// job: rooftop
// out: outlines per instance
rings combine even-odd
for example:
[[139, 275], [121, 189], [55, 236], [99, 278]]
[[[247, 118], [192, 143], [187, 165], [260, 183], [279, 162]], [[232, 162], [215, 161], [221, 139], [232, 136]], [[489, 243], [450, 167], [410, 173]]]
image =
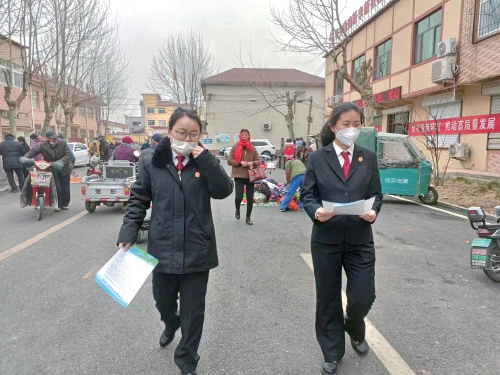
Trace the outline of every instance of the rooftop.
[[202, 81], [202, 85], [241, 85], [258, 84], [262, 83], [285, 86], [324, 86], [325, 82], [324, 78], [313, 75], [294, 69], [286, 69], [234, 68], [207, 78]]

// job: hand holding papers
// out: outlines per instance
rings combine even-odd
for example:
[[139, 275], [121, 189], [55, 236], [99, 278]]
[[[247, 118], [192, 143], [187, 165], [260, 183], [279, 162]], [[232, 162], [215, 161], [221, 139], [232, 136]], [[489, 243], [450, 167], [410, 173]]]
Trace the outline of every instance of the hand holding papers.
[[95, 277], [95, 281], [113, 298], [124, 307], [127, 307], [139, 290], [149, 275], [158, 263], [158, 260], [137, 247], [131, 247], [126, 253], [121, 247], [118, 252], [98, 271]]
[[336, 215], [353, 215], [360, 216], [369, 213], [372, 209], [375, 199], [375, 197], [366, 200], [362, 200], [354, 202], [348, 203], [337, 203], [325, 201], [322, 201], [323, 207], [325, 211], [332, 212]]

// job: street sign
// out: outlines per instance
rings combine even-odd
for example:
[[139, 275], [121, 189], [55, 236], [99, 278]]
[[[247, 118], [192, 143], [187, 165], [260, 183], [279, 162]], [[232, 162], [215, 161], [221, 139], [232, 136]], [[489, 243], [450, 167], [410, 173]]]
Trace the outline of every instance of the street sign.
[[212, 144], [212, 139], [208, 138], [204, 139], [203, 140], [203, 144]]

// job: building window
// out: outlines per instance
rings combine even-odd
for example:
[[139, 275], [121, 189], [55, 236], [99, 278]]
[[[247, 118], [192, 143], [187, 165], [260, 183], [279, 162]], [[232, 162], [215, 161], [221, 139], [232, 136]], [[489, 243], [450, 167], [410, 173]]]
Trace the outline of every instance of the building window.
[[340, 69], [335, 72], [334, 96], [335, 95], [342, 95], [343, 93], [343, 81], [342, 72]]
[[386, 76], [390, 74], [391, 59], [392, 45], [392, 40], [390, 39], [377, 47], [376, 66], [375, 75], [375, 79], [379, 79]]
[[93, 108], [88, 108], [88, 118], [93, 119]]
[[23, 88], [23, 82], [24, 76], [22, 67], [9, 61], [0, 58], [0, 82], [7, 84], [7, 80], [5, 76], [5, 72], [10, 76], [9, 72], [12, 65], [12, 72], [13, 86], [19, 88]]
[[166, 112], [166, 108], [158, 108], [158, 114], [165, 114]]
[[32, 99], [33, 107], [38, 109], [39, 107], [40, 109], [39, 96], [39, 92], [37, 91], [32, 91]]
[[155, 108], [153, 107], [148, 107], [147, 109], [147, 113], [150, 114], [154, 114], [155, 112]]
[[159, 120], [158, 126], [166, 127], [167, 125], [166, 120]]
[[71, 138], [77, 138], [77, 129], [75, 128], [71, 128]]
[[49, 130], [52, 131], [56, 132], [56, 127], [54, 126], [49, 126]]
[[41, 135], [42, 127], [42, 125], [39, 125], [35, 124], [35, 134], [37, 135]]
[[80, 117], [85, 118], [86, 112], [86, 108], [84, 107], [79, 107], [79, 115]]
[[481, 38], [500, 31], [500, 0], [479, 0], [479, 4], [478, 19], [477, 23], [478, 25], [478, 37]]
[[80, 129], [80, 138], [85, 138], [87, 137], [87, 133], [86, 129]]
[[92, 140], [95, 138], [94, 130], [89, 130], [89, 139]]
[[365, 57], [364, 55], [353, 61], [353, 72], [352, 77], [355, 81], [356, 83], [361, 84], [362, 84], [361, 79], [361, 68], [363, 64], [365, 61]]
[[155, 126], [155, 120], [148, 120], [148, 126]]
[[416, 24], [415, 54], [415, 64], [435, 56], [437, 53], [437, 48], [441, 40], [441, 27], [442, 11], [439, 10]]
[[410, 114], [409, 112], [401, 112], [388, 116], [388, 132], [398, 134], [408, 134], [408, 129]]

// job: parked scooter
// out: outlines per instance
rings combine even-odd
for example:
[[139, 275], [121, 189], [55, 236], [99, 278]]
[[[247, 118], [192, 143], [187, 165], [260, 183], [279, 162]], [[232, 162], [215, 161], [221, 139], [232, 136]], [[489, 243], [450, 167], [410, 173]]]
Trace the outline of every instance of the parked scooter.
[[474, 239], [471, 245], [471, 269], [482, 269], [488, 278], [496, 282], [500, 282], [500, 223], [500, 206], [496, 206], [495, 213], [497, 218], [497, 224], [493, 225], [486, 224], [486, 215], [481, 207], [472, 207], [468, 208], [468, 217], [472, 228], [476, 231], [478, 238]]
[[87, 168], [86, 176], [97, 175], [101, 175], [102, 173], [100, 166], [100, 163], [99, 158], [93, 157], [91, 157], [89, 163], [87, 164], [88, 170]]

